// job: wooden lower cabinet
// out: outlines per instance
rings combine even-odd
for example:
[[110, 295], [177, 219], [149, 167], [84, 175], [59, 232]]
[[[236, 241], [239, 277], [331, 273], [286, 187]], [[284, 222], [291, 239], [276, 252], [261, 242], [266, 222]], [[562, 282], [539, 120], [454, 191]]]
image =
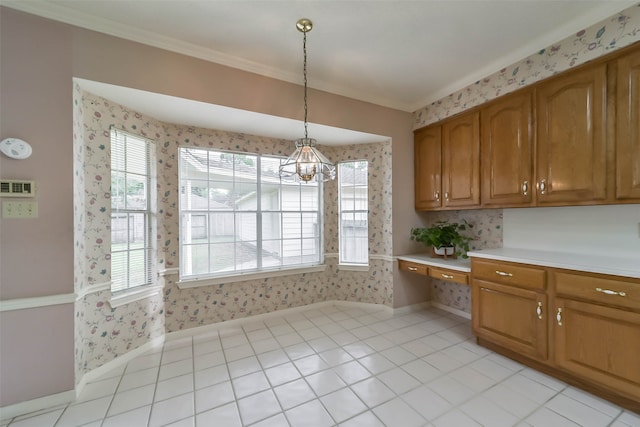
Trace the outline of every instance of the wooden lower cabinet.
[[545, 312], [547, 310], [546, 295], [542, 293], [520, 288], [479, 280], [474, 280], [472, 291], [472, 320], [474, 333], [479, 337], [484, 338], [502, 346], [539, 360], [547, 360], [547, 316]]
[[[538, 278], [530, 270], [535, 266], [473, 258], [471, 267], [472, 291], [472, 326], [479, 343], [569, 383], [601, 396], [634, 411], [640, 411], [640, 279], [541, 267], [543, 275]], [[500, 284], [490, 276], [497, 272], [509, 274], [500, 277]]]
[[554, 326], [552, 330], [554, 349], [554, 362], [557, 366], [582, 378], [593, 381], [613, 391], [617, 391], [640, 400], [640, 313], [557, 297], [554, 303]]

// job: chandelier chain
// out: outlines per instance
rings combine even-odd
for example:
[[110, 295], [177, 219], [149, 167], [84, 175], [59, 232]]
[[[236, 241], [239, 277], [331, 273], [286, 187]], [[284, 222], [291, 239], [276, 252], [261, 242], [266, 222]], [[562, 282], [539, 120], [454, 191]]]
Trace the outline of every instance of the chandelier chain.
[[303, 31], [303, 58], [304, 56], [303, 65], [304, 87], [304, 119], [305, 139], [308, 139], [308, 128], [307, 130], [308, 124], [307, 119], [308, 115], [307, 98], [307, 56], [306, 39], [306, 35], [307, 31]]

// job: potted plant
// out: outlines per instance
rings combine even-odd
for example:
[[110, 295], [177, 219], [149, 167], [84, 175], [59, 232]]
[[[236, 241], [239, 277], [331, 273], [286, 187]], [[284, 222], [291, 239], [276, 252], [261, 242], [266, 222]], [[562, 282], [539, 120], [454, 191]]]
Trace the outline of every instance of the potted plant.
[[459, 255], [467, 259], [466, 253], [469, 249], [469, 242], [474, 238], [459, 234], [459, 231], [464, 231], [474, 227], [464, 219], [462, 223], [450, 223], [446, 221], [437, 221], [431, 227], [425, 228], [411, 228], [411, 239], [432, 247], [431, 257], [442, 257], [446, 258], [449, 256], [455, 258]]

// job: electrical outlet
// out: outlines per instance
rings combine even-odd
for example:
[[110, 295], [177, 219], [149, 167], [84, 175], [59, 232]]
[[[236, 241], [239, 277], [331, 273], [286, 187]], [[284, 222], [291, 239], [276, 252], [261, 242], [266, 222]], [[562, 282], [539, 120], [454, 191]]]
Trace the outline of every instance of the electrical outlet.
[[13, 201], [5, 200], [2, 204], [2, 218], [13, 218], [17, 219], [30, 218], [38, 218], [38, 209], [36, 201]]

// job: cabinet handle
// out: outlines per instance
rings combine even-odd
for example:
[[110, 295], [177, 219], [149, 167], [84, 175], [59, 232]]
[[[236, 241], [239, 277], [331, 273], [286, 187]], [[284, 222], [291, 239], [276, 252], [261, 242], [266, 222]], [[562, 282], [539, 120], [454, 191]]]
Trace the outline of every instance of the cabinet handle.
[[541, 195], [542, 194], [545, 194], [547, 189], [546, 180], [544, 179], [542, 179], [539, 186]]
[[607, 295], [617, 295], [619, 296], [624, 297], [626, 296], [626, 292], [622, 291], [616, 291], [607, 289], [603, 289], [599, 287], [598, 287], [594, 289], [598, 292], [603, 293]]
[[410, 271], [417, 271], [418, 269], [419, 268], [409, 266], [408, 269]]
[[441, 276], [446, 279], [452, 279], [455, 277], [452, 275], [441, 273]]
[[514, 275], [511, 273], [506, 272], [498, 270], [495, 270], [495, 273], [500, 276], [511, 277]]
[[536, 312], [538, 319], [542, 320], [542, 302], [538, 302], [537, 305]]
[[525, 180], [522, 186], [522, 191], [524, 196], [527, 196], [528, 194], [529, 185], [527, 180]]
[[448, 202], [449, 198], [449, 192], [445, 192], [445, 198]]
[[557, 311], [556, 318], [558, 326], [562, 326], [562, 308], [558, 308]]
[[440, 192], [438, 191], [436, 191], [434, 195], [435, 197], [435, 199], [436, 201], [440, 201]]

